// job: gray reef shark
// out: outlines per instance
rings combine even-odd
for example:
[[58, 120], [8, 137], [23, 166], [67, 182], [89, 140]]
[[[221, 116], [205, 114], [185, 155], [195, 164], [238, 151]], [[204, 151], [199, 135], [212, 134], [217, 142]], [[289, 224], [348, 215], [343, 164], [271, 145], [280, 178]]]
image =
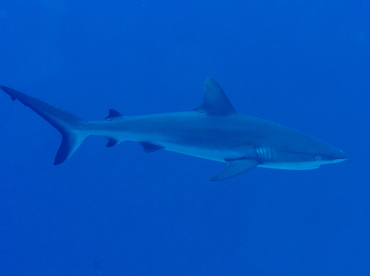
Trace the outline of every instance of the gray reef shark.
[[191, 111], [137, 116], [124, 116], [110, 108], [109, 114], [104, 120], [87, 122], [68, 112], [38, 99], [4, 86], [0, 86], [13, 100], [17, 99], [22, 103], [30, 108], [56, 128], [62, 134], [62, 141], [55, 158], [54, 165], [60, 164], [69, 159], [88, 135], [99, 135], [108, 138], [107, 148], [127, 140], [139, 142], [143, 147], [145, 152], [151, 152], [162, 149], [211, 160], [228, 163], [226, 167], [210, 180], [223, 180], [243, 173], [255, 167], [260, 167], [293, 170], [305, 170], [314, 169], [324, 164], [336, 163], [346, 160], [347, 156], [341, 151], [325, 143], [287, 127], [265, 120], [241, 114], [234, 109], [223, 90], [216, 81], [211, 78], [206, 79], [204, 91], [204, 101], [199, 107]]

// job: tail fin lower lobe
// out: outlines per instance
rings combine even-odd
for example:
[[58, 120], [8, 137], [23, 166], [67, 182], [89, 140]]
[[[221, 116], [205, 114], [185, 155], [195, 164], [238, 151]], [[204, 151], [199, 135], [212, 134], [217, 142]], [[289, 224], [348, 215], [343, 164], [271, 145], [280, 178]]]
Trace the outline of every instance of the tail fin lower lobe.
[[10, 96], [14, 100], [18, 100], [24, 105], [29, 107], [53, 126], [62, 134], [62, 141], [55, 158], [54, 165], [60, 164], [67, 160], [76, 151], [83, 141], [89, 134], [87, 130], [87, 122], [68, 112], [62, 109], [18, 91], [1, 85], [0, 88]]

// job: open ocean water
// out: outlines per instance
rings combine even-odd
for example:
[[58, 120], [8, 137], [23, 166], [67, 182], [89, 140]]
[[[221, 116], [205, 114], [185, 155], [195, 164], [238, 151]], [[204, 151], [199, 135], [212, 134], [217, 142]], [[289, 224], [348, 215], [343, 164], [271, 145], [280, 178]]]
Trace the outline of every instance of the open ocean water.
[[5, 0], [0, 2], [0, 84], [17, 89], [63, 108], [86, 120], [98, 120], [106, 117], [110, 107], [126, 115], [136, 115], [191, 110], [202, 103], [204, 79], [209, 75], [217, 80], [239, 112], [273, 121], [294, 128], [343, 150], [350, 157], [347, 161], [310, 171], [288, 171], [257, 168], [229, 180], [210, 183], [209, 178], [222, 169], [224, 164], [165, 151], [145, 154], [137, 143], [127, 142], [108, 149], [104, 137], [89, 137], [68, 162], [53, 167], [53, 160], [60, 143], [60, 134], [36, 114], [0, 91], [0, 107], [0, 275], [328, 275], [370, 275], [370, 146], [370, 2], [365, 0], [349, 1], [270, 1], [157, 1]]

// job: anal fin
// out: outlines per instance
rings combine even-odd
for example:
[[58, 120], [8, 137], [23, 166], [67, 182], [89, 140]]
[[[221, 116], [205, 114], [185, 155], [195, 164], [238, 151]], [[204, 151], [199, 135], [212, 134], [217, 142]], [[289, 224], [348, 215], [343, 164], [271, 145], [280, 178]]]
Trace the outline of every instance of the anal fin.
[[153, 144], [149, 142], [140, 142], [140, 145], [143, 147], [144, 151], [144, 152], [148, 153], [156, 151], [162, 149], [164, 149], [164, 147]]
[[259, 165], [258, 161], [254, 159], [238, 159], [234, 160], [228, 160], [227, 163], [227, 167], [217, 174], [210, 179], [213, 181], [217, 181], [222, 180], [238, 175], [247, 171]]
[[108, 138], [108, 143], [107, 141], [106, 147], [112, 147], [118, 144], [119, 142], [119, 141], [113, 138]]

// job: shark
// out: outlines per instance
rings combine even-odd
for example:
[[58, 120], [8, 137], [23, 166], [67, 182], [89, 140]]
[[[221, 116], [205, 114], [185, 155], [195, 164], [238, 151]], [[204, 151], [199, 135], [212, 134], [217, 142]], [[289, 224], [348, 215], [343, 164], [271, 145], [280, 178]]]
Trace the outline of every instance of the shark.
[[67, 111], [36, 98], [5, 86], [0, 86], [2, 90], [10, 96], [12, 100], [17, 100], [30, 108], [58, 130], [61, 134], [62, 140], [54, 161], [55, 165], [61, 164], [72, 156], [86, 138], [91, 135], [98, 135], [108, 138], [107, 147], [112, 147], [124, 141], [134, 141], [140, 143], [146, 153], [163, 150], [175, 152], [197, 157], [226, 163], [225, 168], [211, 178], [212, 181], [224, 180], [243, 173], [256, 167], [291, 170], [305, 170], [316, 169], [322, 165], [341, 162], [347, 159], [347, 155], [342, 151], [326, 143], [288, 127], [266, 120], [242, 114], [235, 110], [221, 86], [213, 79], [209, 77], [205, 80], [204, 91], [204, 101], [199, 107], [190, 111], [134, 116], [125, 116], [111, 108], [105, 120], [93, 121], [85, 121]]

